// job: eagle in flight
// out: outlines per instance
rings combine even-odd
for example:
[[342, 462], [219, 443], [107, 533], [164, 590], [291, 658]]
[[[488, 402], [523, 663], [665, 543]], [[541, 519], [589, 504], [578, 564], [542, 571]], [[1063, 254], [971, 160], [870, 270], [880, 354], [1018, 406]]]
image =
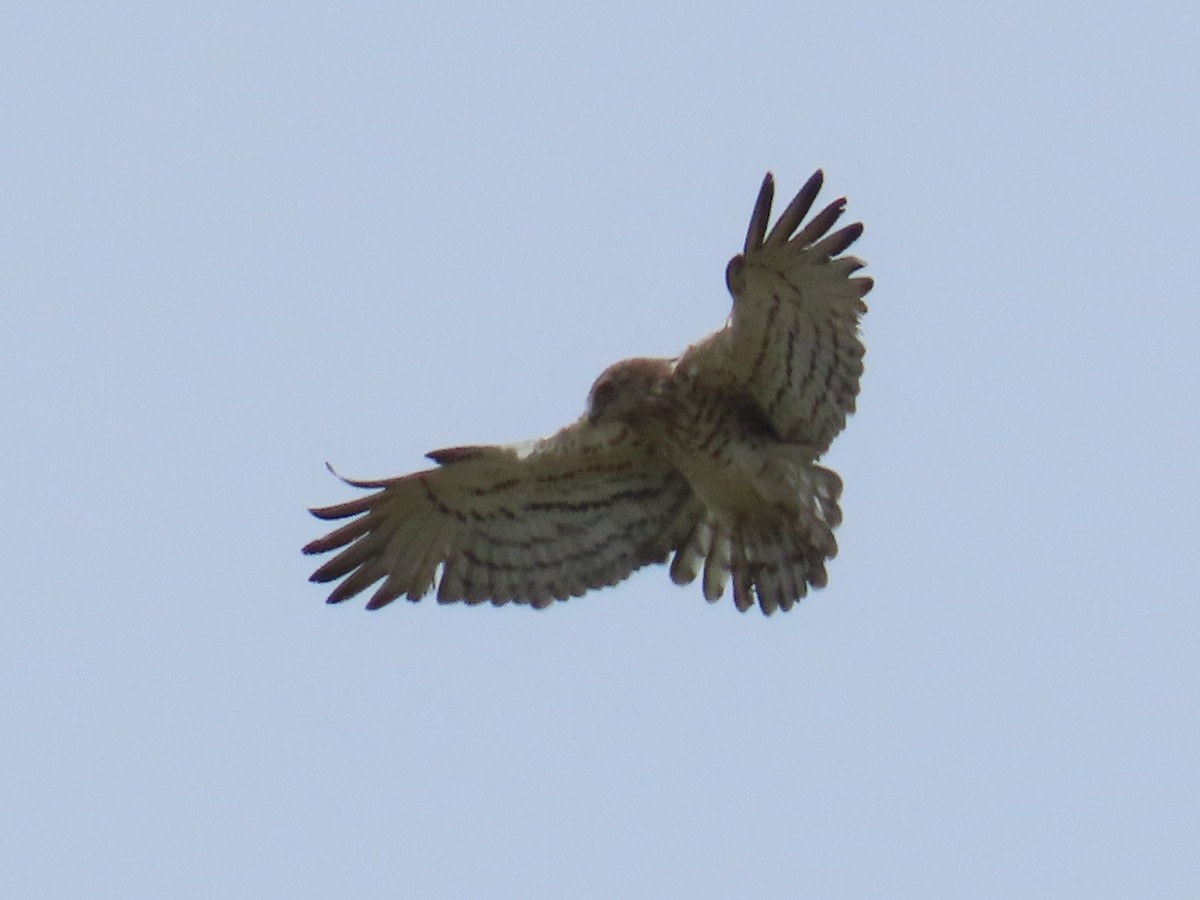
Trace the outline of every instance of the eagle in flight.
[[338, 603], [374, 587], [366, 607], [377, 609], [402, 596], [415, 602], [435, 589], [438, 602], [547, 605], [623, 580], [644, 565], [668, 562], [671, 581], [685, 585], [700, 576], [705, 600], [717, 602], [731, 582], [733, 603], [743, 612], [756, 604], [764, 614], [790, 609], [810, 588], [827, 584], [826, 561], [835, 555], [841, 479], [817, 463], [855, 408], [865, 352], [857, 331], [873, 279], [854, 275], [865, 263], [842, 253], [862, 235], [860, 222], [831, 231], [845, 209], [843, 197], [804, 222], [824, 181], [818, 170], [767, 231], [775, 185], [768, 172], [757, 197], [742, 252], [729, 261], [725, 278], [734, 301], [727, 324], [673, 358], [633, 358], [609, 366], [593, 384], [582, 417], [550, 436], [521, 444], [453, 447], [427, 453], [437, 467], [399, 477], [345, 482], [370, 494], [310, 511], [320, 520], [348, 520], [302, 549], [306, 554], [336, 553], [310, 576], [315, 583], [338, 582], [327, 600]]

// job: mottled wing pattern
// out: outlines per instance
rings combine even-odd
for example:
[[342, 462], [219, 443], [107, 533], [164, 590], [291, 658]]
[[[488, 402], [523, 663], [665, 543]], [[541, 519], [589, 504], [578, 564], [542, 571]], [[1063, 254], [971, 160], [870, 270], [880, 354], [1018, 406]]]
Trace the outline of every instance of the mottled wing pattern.
[[303, 548], [309, 554], [340, 551], [310, 577], [315, 583], [342, 580], [329, 596], [330, 603], [345, 600], [380, 582], [367, 605], [376, 609], [401, 596], [417, 601], [436, 586], [439, 602], [529, 603], [538, 607], [620, 581], [643, 565], [664, 561], [681, 531], [691, 527], [695, 501], [686, 480], [621, 424], [591, 425], [582, 419], [553, 436], [528, 445], [453, 448], [429, 453], [439, 467], [387, 480], [347, 482], [374, 493], [342, 504], [311, 510], [319, 519], [351, 521]]
[[862, 369], [863, 346], [858, 336], [859, 317], [867, 310], [862, 299], [874, 284], [869, 277], [851, 277], [864, 263], [852, 256], [840, 256], [863, 232], [860, 222], [829, 233], [845, 209], [845, 198], [834, 201], [801, 227], [821, 187], [823, 175], [815, 172], [767, 233], [774, 188], [772, 175], [766, 175], [754, 208], [743, 252], [730, 261], [726, 279], [734, 300], [729, 326], [715, 336], [726, 349], [729, 376], [744, 386], [755, 399], [782, 440], [812, 447], [817, 455], [825, 451], [854, 409]]

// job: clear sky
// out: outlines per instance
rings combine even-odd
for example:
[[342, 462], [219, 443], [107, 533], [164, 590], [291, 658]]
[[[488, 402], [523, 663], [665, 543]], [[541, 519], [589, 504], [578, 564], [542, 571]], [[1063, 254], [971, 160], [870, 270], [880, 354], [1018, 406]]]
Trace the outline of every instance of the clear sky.
[[[0, 511], [0, 867], [9, 897], [799, 897], [844, 898], [1181, 897], [1200, 885], [1200, 551], [1197, 162], [1200, 158], [1200, 16], [1194, 3], [243, 3], [14, 3], [0, 11]], [[397, 604], [379, 613], [326, 605], [298, 548], [322, 530], [304, 509], [351, 496], [323, 467], [369, 478], [411, 471], [433, 447], [532, 438], [576, 418], [595, 374], [624, 356], [672, 354], [720, 325], [729, 308], [722, 277], [767, 168], [787, 195], [818, 166], [868, 230], [857, 247], [877, 281], [863, 329], [869, 354], [858, 414], [825, 460], [845, 478], [844, 522], [828, 588], [771, 620], [672, 586], [661, 567], [548, 611]]]

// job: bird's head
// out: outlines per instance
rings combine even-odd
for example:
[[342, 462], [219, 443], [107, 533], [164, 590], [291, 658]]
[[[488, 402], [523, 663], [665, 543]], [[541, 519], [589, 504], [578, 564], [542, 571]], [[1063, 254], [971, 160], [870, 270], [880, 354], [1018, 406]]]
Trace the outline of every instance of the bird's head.
[[664, 359], [636, 358], [621, 361], [609, 367], [597, 379], [590, 390], [587, 402], [586, 413], [588, 421], [593, 424], [609, 421], [620, 421], [628, 423], [640, 415], [648, 412], [655, 400], [661, 396], [663, 386], [671, 371], [671, 360]]

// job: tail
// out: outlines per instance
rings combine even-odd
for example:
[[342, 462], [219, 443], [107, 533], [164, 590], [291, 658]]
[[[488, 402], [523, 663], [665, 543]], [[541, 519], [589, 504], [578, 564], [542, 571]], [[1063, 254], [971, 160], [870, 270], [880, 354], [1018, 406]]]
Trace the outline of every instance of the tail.
[[678, 541], [670, 569], [671, 579], [678, 584], [688, 584], [703, 571], [702, 590], [707, 601], [716, 602], [724, 593], [726, 585], [732, 580], [734, 604], [743, 613], [756, 603], [767, 616], [780, 609], [787, 611], [812, 588], [823, 588], [828, 582], [825, 562], [837, 555], [837, 543], [832, 531], [841, 521], [840, 498], [841, 480], [833, 471], [810, 464], [801, 467], [788, 467], [786, 483], [796, 493], [752, 521], [728, 521], [710, 510], [697, 517]]

